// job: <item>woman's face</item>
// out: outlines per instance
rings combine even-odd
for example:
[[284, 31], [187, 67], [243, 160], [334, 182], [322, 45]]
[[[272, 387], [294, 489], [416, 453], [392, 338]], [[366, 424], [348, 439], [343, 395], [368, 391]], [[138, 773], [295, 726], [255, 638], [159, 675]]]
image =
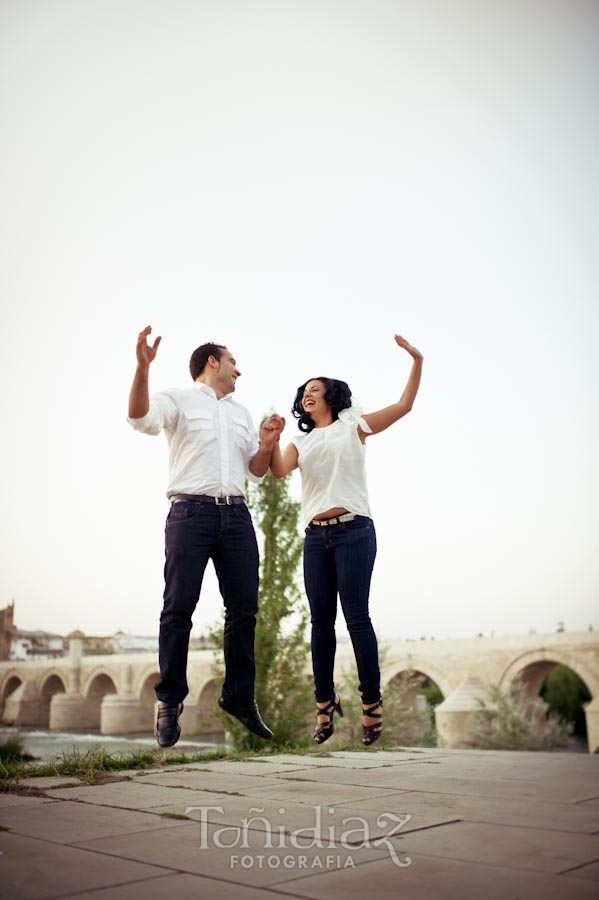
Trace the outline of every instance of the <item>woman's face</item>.
[[320, 380], [311, 380], [305, 385], [302, 401], [302, 406], [305, 412], [309, 413], [314, 418], [329, 412], [329, 407], [325, 400], [326, 387]]

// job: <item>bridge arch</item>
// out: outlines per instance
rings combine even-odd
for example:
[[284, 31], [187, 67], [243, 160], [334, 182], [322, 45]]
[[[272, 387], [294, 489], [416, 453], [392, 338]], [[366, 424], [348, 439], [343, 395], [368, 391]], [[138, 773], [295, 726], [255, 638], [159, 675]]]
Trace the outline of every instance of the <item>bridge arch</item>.
[[221, 692], [220, 682], [216, 678], [211, 678], [204, 682], [197, 694], [197, 720], [199, 732], [203, 734], [217, 735], [224, 736], [225, 731], [217, 711], [218, 709], [217, 702]]
[[88, 723], [87, 727], [94, 729], [99, 729], [101, 725], [101, 712], [102, 702], [107, 695], [117, 693], [117, 686], [111, 674], [106, 671], [104, 667], [97, 667], [86, 679], [82, 692], [87, 702], [86, 722]]
[[61, 675], [55, 671], [50, 671], [43, 680], [40, 686], [40, 725], [48, 727], [50, 720], [50, 707], [53, 696], [60, 693], [65, 693], [66, 689], [64, 681]]
[[144, 717], [148, 722], [152, 722], [154, 717], [154, 708], [156, 701], [154, 686], [159, 677], [159, 672], [154, 663], [153, 666], [145, 669], [145, 674], [142, 681], [138, 685], [137, 694], [140, 709], [144, 711]]
[[159, 669], [157, 661], [152, 661], [141, 666], [134, 673], [134, 678], [132, 688], [133, 694], [141, 700], [143, 695], [147, 699], [149, 687], [154, 694], [153, 698], [153, 702], [157, 701], [153, 690], [153, 686], [160, 676]]
[[[400, 666], [385, 666], [382, 673], [383, 691], [384, 697], [384, 685], [390, 686], [404, 675], [413, 674], [433, 681], [439, 688], [445, 699], [453, 689], [445, 674], [436, 667], [425, 660], [419, 660], [409, 659], [406, 665]], [[415, 699], [420, 689], [420, 684], [407, 692], [403, 699], [402, 705], [410, 705], [409, 701]]]
[[0, 721], [5, 713], [6, 702], [11, 695], [24, 683], [24, 679], [14, 670], [9, 670], [5, 677], [1, 686], [0, 687]]
[[[95, 667], [90, 671], [85, 673], [81, 686], [81, 693], [87, 698], [93, 685], [96, 692], [99, 685], [111, 683], [112, 689], [106, 692], [114, 693], [119, 691], [120, 686], [115, 672], [104, 664]], [[97, 680], [100, 676], [104, 676], [107, 681], [102, 680], [98, 683]]]
[[599, 676], [583, 661], [564, 651], [544, 648], [526, 652], [514, 659], [504, 670], [499, 681], [499, 686], [504, 687], [516, 677], [520, 677], [527, 690], [531, 696], [538, 696], [545, 679], [551, 670], [557, 665], [563, 665], [572, 670], [586, 685], [593, 699], [599, 697]]
[[4, 679], [0, 687], [0, 697], [4, 698], [14, 691], [25, 680], [18, 673], [16, 670], [9, 670]]

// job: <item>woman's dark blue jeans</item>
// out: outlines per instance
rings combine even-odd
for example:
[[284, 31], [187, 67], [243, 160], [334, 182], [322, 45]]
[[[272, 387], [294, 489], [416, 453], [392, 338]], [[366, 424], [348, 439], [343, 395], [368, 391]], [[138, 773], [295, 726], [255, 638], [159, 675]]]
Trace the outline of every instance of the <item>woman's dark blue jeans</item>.
[[186, 697], [188, 690], [186, 674], [189, 637], [192, 625], [192, 615], [197, 604], [205, 569], [209, 559], [213, 560], [225, 609], [224, 641], [225, 677], [222, 692], [224, 698], [243, 705], [250, 702], [254, 695], [255, 666], [254, 657], [254, 634], [258, 606], [259, 554], [250, 512], [245, 504], [227, 506], [196, 500], [174, 502], [167, 518], [165, 542], [166, 546], [164, 603], [160, 620], [159, 647], [160, 677], [155, 686], [157, 698], [174, 706]]
[[376, 534], [372, 519], [357, 515], [353, 521], [326, 526], [308, 525], [304, 545], [304, 580], [311, 611], [311, 643], [316, 702], [325, 702], [333, 698], [335, 693], [333, 674], [336, 646], [335, 626], [338, 594], [353, 646], [359, 677], [359, 688], [364, 704], [376, 702], [380, 695], [380, 677], [377, 642], [369, 613], [369, 594], [371, 578], [376, 552]]

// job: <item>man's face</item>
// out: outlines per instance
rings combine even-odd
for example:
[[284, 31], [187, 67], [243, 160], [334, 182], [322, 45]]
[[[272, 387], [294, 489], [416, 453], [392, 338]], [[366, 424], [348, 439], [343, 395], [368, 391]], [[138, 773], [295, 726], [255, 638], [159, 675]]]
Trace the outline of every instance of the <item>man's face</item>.
[[224, 394], [234, 393], [236, 380], [241, 374], [237, 368], [235, 359], [227, 348], [224, 348], [219, 361], [218, 376], [219, 385]]

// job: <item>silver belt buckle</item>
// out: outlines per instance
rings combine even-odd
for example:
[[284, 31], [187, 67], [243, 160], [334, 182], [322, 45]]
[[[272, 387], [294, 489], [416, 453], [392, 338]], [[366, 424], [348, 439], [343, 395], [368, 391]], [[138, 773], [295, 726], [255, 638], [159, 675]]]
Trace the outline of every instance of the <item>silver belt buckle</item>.
[[216, 496], [215, 501], [217, 506], [231, 505], [232, 502], [230, 496], [222, 497]]

